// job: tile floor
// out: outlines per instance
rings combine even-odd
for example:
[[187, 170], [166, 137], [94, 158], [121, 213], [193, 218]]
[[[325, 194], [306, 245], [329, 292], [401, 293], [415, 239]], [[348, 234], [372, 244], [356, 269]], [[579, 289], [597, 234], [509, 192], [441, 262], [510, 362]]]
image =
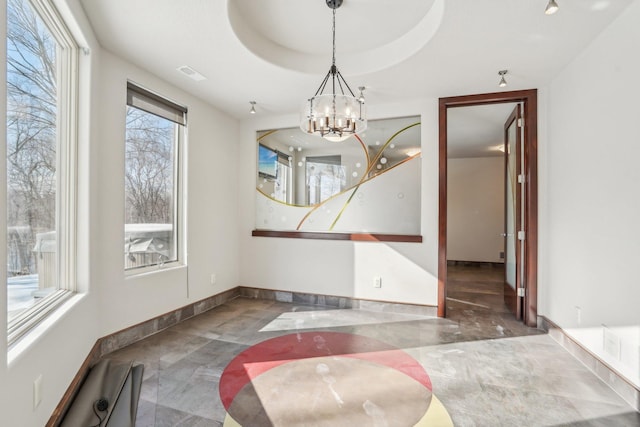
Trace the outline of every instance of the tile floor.
[[[218, 386], [225, 367], [241, 352], [262, 341], [284, 335], [316, 331], [354, 334], [382, 341], [403, 350], [418, 361], [428, 374], [433, 385], [433, 393], [446, 408], [455, 426], [640, 426], [640, 416], [616, 394], [547, 335], [514, 321], [501, 302], [501, 270], [482, 267], [450, 267], [448, 308], [450, 319], [439, 319], [426, 316], [321, 307], [254, 299], [238, 298], [141, 341], [105, 356], [117, 360], [134, 360], [145, 364], [144, 380], [138, 409], [137, 426], [222, 426], [227, 415], [219, 394]], [[396, 426], [394, 422], [377, 420], [371, 426]], [[291, 410], [304, 403], [304, 399], [290, 401]], [[366, 390], [370, 378], [358, 384]], [[338, 420], [323, 425], [346, 425]]]

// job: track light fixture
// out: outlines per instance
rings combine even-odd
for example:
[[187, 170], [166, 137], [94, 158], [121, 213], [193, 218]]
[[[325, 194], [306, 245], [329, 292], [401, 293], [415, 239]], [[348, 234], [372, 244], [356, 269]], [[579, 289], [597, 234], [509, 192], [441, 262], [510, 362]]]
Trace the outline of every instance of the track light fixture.
[[508, 70], [502, 70], [498, 72], [500, 79], [498, 86], [501, 87], [505, 87], [507, 86], [507, 82], [505, 78], [505, 76], [508, 72]]
[[251, 101], [249, 102], [251, 105], [250, 114], [256, 114], [256, 108], [255, 110], [256, 101]]
[[545, 9], [545, 14], [547, 15], [551, 15], [557, 12], [559, 8], [559, 7], [555, 0], [549, 0], [549, 1]]

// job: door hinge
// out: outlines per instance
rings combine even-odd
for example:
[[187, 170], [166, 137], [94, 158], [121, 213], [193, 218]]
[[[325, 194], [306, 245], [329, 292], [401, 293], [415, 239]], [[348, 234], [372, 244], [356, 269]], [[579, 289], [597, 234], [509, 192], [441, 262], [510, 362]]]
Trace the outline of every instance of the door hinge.
[[520, 118], [518, 118], [517, 125], [519, 127], [523, 127], [524, 125], [524, 118], [522, 117]]
[[517, 296], [520, 297], [524, 297], [525, 295], [525, 288], [521, 287], [517, 289]]
[[525, 236], [525, 231], [518, 231], [517, 235], [518, 239], [518, 240], [523, 241], [525, 240], [526, 234]]
[[526, 179], [524, 174], [519, 174], [518, 177], [518, 183], [522, 184], [526, 182]]

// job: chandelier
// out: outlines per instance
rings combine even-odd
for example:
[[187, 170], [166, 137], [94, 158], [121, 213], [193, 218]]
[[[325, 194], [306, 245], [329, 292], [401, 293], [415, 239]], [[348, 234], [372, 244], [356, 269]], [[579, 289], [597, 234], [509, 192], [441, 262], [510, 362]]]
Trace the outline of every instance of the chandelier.
[[[354, 134], [363, 132], [367, 127], [366, 111], [363, 93], [364, 87], [360, 87], [360, 94], [357, 99], [353, 92], [337, 68], [335, 59], [336, 49], [335, 25], [336, 9], [340, 7], [344, 0], [326, 0], [326, 5], [333, 10], [333, 22], [332, 33], [333, 39], [332, 64], [314, 96], [307, 100], [302, 109], [300, 127], [305, 133], [318, 135], [332, 142], [342, 141]], [[323, 92], [330, 81], [330, 93]]]

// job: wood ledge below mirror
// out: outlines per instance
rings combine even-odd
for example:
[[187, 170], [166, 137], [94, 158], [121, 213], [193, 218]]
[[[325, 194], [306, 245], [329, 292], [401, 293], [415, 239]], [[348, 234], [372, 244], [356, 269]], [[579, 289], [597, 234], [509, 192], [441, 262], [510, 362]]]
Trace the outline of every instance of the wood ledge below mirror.
[[257, 230], [252, 230], [252, 236], [263, 237], [293, 238], [306, 239], [335, 240], [379, 242], [397, 242], [422, 243], [423, 239], [421, 235], [403, 235], [391, 234], [369, 233], [345, 233], [323, 232], [291, 231]]

